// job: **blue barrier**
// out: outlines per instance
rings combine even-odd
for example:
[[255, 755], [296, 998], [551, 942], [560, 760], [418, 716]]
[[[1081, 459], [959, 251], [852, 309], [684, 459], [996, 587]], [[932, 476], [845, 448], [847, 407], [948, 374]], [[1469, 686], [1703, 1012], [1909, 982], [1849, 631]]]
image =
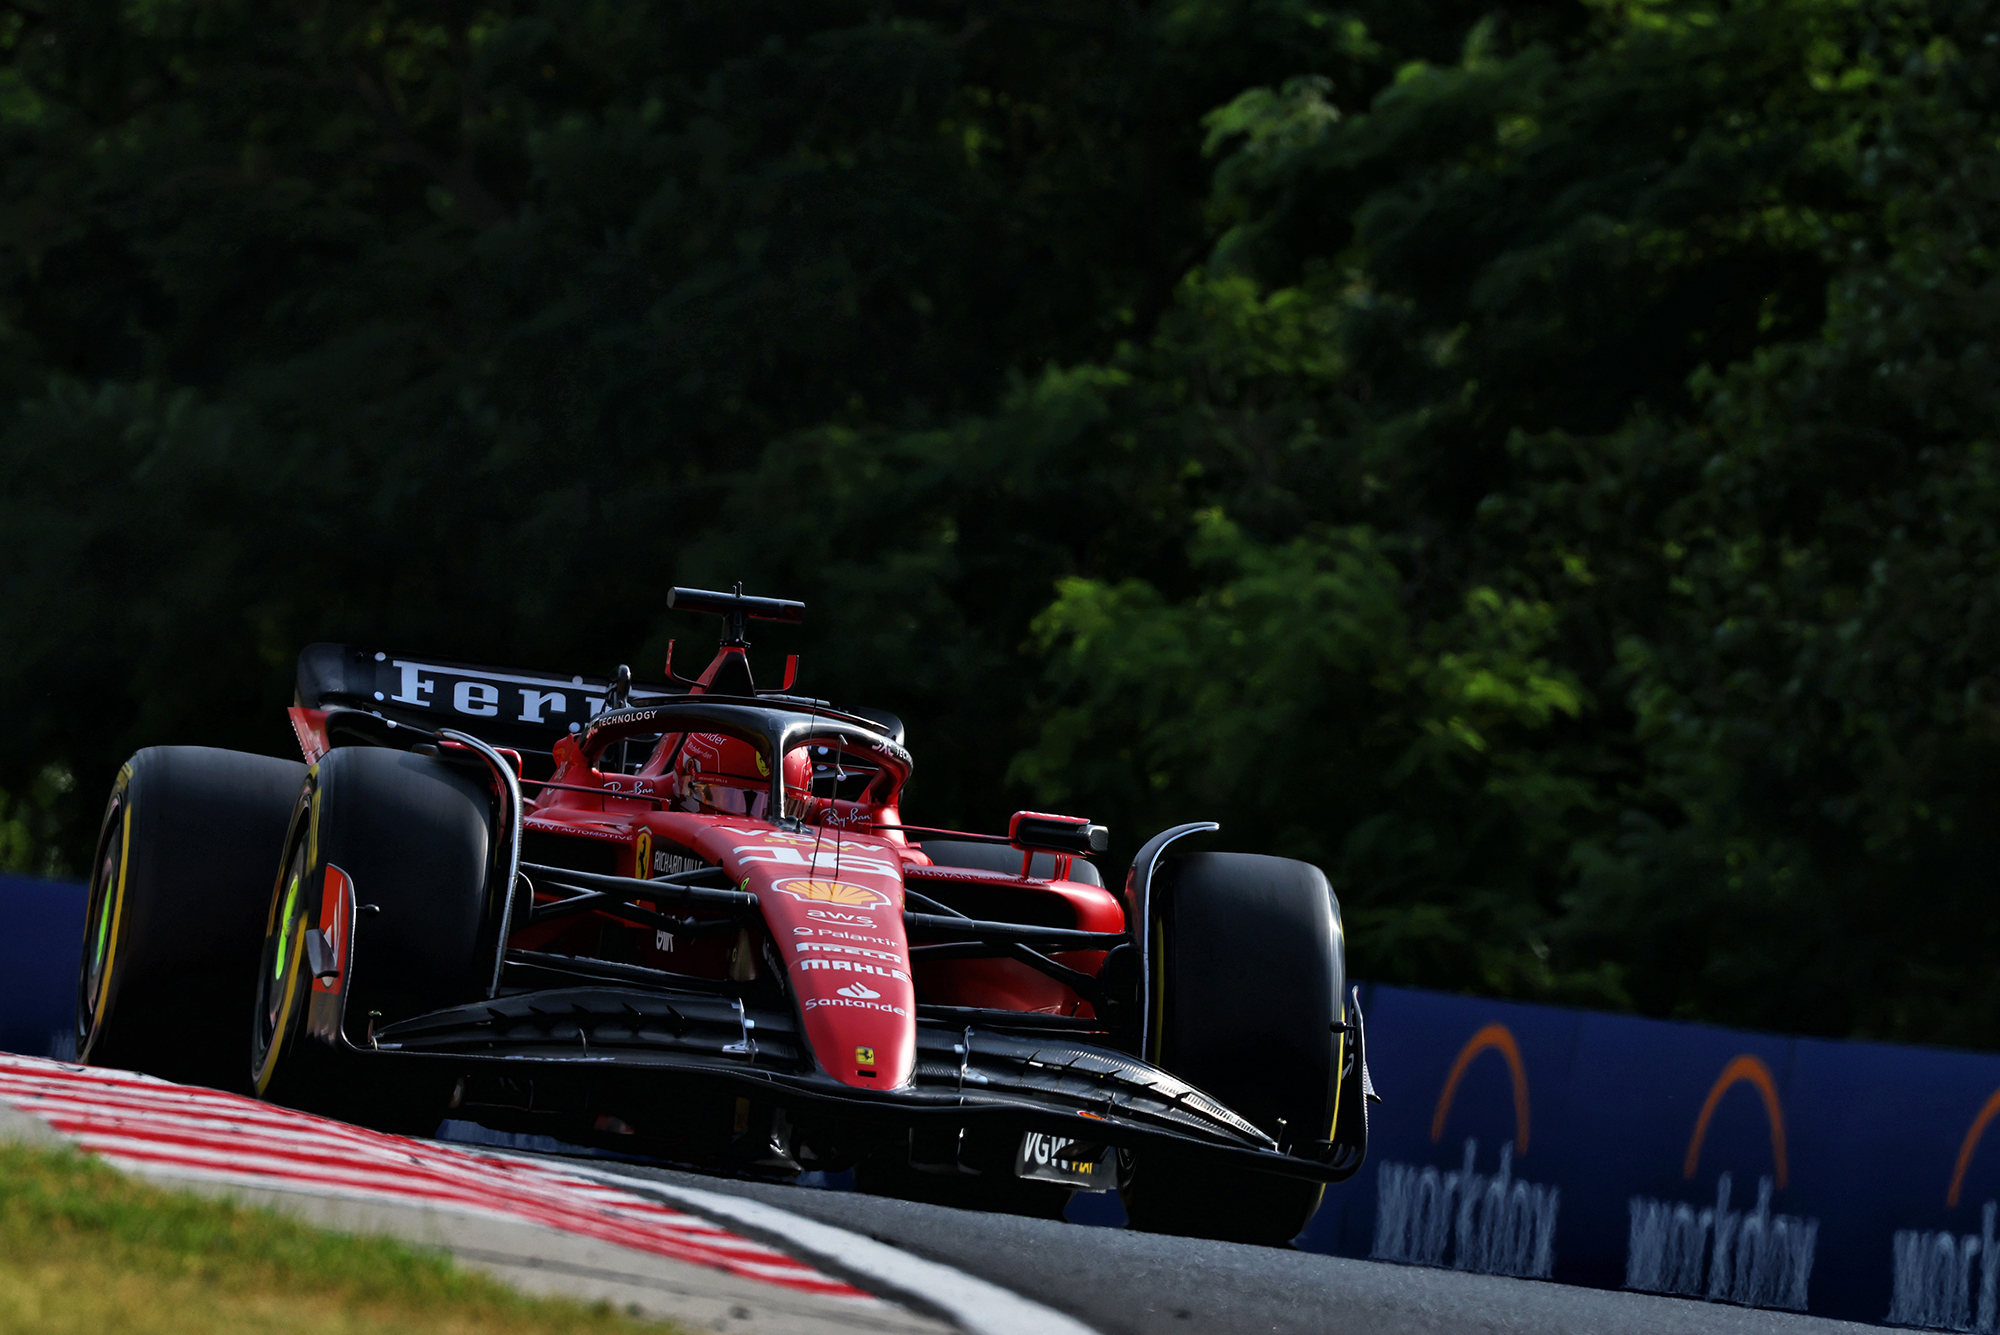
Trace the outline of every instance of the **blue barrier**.
[[79, 884], [0, 874], [0, 1050], [38, 1056], [72, 1057], [75, 995], [88, 888]]
[[1373, 1117], [1370, 1162], [1356, 1179], [1333, 1190], [1299, 1245], [1309, 1250], [1669, 1293], [1867, 1321], [2000, 1330], [2000, 1247], [1994, 1204], [2000, 1193], [2000, 1056], [1886, 1045], [1802, 1039], [1376, 986], [1363, 989], [1372, 1073], [1384, 1100]]
[[[1298, 1245], [1307, 1250], [1807, 1311], [1854, 1320], [2000, 1332], [2000, 1055], [1799, 1038], [1364, 985], [1371, 1071], [1384, 1102], [1373, 1111], [1369, 1162], [1354, 1180], [1334, 1188]], [[0, 876], [0, 1050], [66, 1057], [86, 895], [81, 885]], [[1115, 1196], [1077, 1196], [1069, 1216], [1078, 1223], [1122, 1224]]]

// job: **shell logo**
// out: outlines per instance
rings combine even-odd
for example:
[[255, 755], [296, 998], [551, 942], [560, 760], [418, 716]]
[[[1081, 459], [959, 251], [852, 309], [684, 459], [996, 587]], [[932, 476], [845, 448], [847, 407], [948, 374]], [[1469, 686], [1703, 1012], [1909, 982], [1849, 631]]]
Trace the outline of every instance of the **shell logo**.
[[890, 900], [880, 892], [844, 881], [806, 878], [794, 878], [774, 883], [771, 888], [799, 900], [815, 903], [867, 908], [888, 907]]

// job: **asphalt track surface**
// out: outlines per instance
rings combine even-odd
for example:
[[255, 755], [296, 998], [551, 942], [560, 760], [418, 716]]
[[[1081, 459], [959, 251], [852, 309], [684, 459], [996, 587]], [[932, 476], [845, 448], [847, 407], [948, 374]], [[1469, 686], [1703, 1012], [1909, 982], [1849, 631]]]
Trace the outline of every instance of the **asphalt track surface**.
[[[1494, 1332], [1551, 1335], [1821, 1335], [1882, 1329], [1825, 1319], [1677, 1299], [1396, 1265], [974, 1212], [805, 1187], [717, 1178], [670, 1169], [594, 1161], [588, 1167], [640, 1186], [651, 1181], [667, 1192], [721, 1193], [859, 1234], [922, 1259], [939, 1262], [1062, 1312], [1105, 1335], [1430, 1335]], [[738, 1216], [722, 1220], [745, 1232], [799, 1250], [797, 1242], [755, 1227]], [[923, 1310], [923, 1299], [875, 1285], [877, 1291]], [[699, 1202], [682, 1196], [675, 1203], [702, 1214]]]

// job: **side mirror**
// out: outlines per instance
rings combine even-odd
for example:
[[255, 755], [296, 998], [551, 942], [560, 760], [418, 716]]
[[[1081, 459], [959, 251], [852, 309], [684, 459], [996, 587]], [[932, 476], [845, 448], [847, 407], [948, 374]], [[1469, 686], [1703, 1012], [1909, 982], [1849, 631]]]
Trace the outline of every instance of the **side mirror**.
[[1085, 856], [1104, 852], [1108, 846], [1108, 832], [1105, 826], [1093, 824], [1086, 818], [1022, 811], [1014, 813], [1010, 820], [1008, 838], [1009, 844], [1025, 853], [1038, 851]]

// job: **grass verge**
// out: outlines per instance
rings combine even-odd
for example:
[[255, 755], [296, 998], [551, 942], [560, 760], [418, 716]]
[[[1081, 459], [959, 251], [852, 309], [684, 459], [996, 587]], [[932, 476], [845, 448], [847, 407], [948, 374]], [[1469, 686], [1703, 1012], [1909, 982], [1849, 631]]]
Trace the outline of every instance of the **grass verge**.
[[671, 1331], [673, 1327], [630, 1319], [607, 1305], [523, 1296], [480, 1274], [457, 1269], [449, 1258], [389, 1239], [331, 1233], [266, 1211], [148, 1185], [75, 1152], [0, 1143], [0, 1331], [57, 1335], [140, 1332], [150, 1335], [243, 1335], [277, 1331], [289, 1335], [543, 1335], [620, 1335]]

